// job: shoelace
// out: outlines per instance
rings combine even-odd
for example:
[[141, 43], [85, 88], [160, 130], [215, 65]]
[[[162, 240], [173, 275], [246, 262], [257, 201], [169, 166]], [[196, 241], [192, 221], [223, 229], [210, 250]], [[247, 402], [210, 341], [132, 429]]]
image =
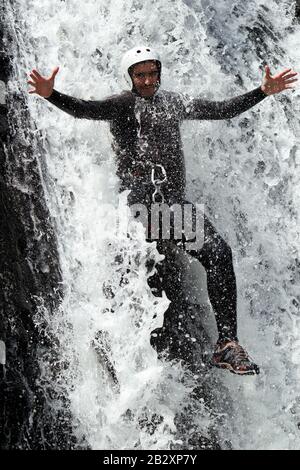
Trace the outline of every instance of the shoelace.
[[245, 371], [242, 373], [249, 373], [253, 374], [255, 371], [258, 375], [260, 373], [259, 368], [248, 354], [244, 349], [244, 348], [237, 343], [231, 342], [226, 345], [220, 352], [216, 350], [216, 354], [220, 354], [218, 362], [226, 362], [229, 364], [231, 363], [236, 370]]
[[246, 361], [244, 360], [249, 361], [249, 357], [245, 350], [238, 344], [232, 348], [234, 352], [235, 350], [236, 352], [235, 356], [238, 361], [241, 362]]
[[234, 359], [236, 362], [240, 362], [249, 361], [249, 356], [246, 352], [243, 347], [238, 344], [232, 343], [231, 344], [229, 343], [225, 348], [223, 352], [224, 352], [225, 355], [229, 354], [229, 356], [234, 355]]

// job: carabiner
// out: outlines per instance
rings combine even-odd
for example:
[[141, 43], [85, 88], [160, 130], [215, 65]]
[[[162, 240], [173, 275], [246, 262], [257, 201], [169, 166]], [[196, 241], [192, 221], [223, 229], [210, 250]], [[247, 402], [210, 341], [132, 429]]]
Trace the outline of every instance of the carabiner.
[[[152, 169], [151, 176], [151, 180], [155, 188], [155, 190], [152, 195], [152, 202], [155, 203], [164, 203], [164, 198], [163, 194], [161, 190], [161, 185], [167, 181], [167, 174], [165, 168], [160, 164], [155, 164], [155, 165]], [[163, 178], [162, 179], [156, 178], [155, 177], [155, 167], [159, 167], [161, 170]], [[157, 196], [159, 196], [161, 200], [160, 201], [156, 201]]]

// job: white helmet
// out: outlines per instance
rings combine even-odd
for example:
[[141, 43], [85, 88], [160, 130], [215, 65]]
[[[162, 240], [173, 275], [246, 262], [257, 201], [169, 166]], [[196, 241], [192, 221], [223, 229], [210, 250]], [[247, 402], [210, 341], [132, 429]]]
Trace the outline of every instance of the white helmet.
[[161, 60], [159, 55], [153, 48], [146, 46], [141, 46], [139, 47], [135, 47], [130, 50], [124, 54], [121, 64], [121, 69], [122, 75], [125, 80], [126, 84], [132, 89], [133, 83], [132, 85], [132, 80], [129, 73], [129, 68], [134, 65], [138, 63], [146, 61], [151, 60], [159, 62], [161, 69]]

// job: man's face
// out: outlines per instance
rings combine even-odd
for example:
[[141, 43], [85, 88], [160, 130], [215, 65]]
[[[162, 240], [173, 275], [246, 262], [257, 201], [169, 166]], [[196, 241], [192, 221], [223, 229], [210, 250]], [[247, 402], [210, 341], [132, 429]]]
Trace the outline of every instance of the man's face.
[[131, 74], [133, 84], [136, 90], [140, 96], [145, 97], [150, 97], [154, 95], [158, 88], [159, 84], [159, 70], [156, 61], [147, 61], [135, 65]]

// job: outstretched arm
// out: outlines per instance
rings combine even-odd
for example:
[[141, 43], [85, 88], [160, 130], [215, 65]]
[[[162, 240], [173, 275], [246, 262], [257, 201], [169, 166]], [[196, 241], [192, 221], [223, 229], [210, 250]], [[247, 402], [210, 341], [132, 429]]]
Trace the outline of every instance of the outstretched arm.
[[103, 100], [97, 101], [87, 101], [79, 99], [60, 93], [54, 89], [54, 83], [56, 75], [59, 70], [57, 66], [48, 78], [43, 76], [34, 68], [30, 74], [31, 79], [27, 83], [34, 88], [28, 91], [31, 94], [35, 93], [47, 99], [48, 101], [75, 118], [80, 118], [102, 120], [109, 120], [114, 118], [119, 112], [119, 101], [117, 96], [113, 96]]
[[55, 90], [53, 90], [52, 94], [47, 100], [54, 105], [68, 114], [76, 118], [96, 120], [113, 120], [119, 113], [119, 95], [112, 96], [102, 100], [96, 101], [87, 101], [69, 96], [61, 93]]
[[271, 76], [269, 67], [265, 66], [265, 75], [261, 86], [249, 92], [231, 99], [219, 102], [209, 101], [197, 98], [185, 102], [183, 119], [204, 119], [213, 120], [228, 119], [236, 116], [246, 111], [263, 100], [266, 96], [278, 93], [287, 89], [293, 88], [292, 84], [298, 80], [294, 77], [298, 74], [290, 69], [287, 69], [280, 73], [274, 76]]

